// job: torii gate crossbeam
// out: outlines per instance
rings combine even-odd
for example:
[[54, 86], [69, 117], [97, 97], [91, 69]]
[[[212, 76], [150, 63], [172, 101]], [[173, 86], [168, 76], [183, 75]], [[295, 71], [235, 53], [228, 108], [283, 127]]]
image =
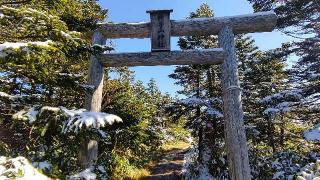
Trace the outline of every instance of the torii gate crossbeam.
[[[144, 38], [151, 37], [152, 47], [152, 52], [136, 53], [118, 53], [102, 54], [91, 57], [89, 72], [88, 84], [95, 87], [93, 92], [86, 97], [86, 109], [92, 111], [99, 112], [101, 107], [104, 72], [104, 66], [112, 67], [125, 66], [144, 66], [167, 65], [198, 64], [221, 64], [222, 71], [223, 103], [225, 126], [225, 138], [228, 156], [230, 179], [235, 180], [246, 180], [251, 179], [250, 173], [247, 144], [243, 120], [243, 114], [237, 66], [237, 62], [235, 50], [234, 34], [258, 32], [268, 32], [273, 30], [276, 24], [277, 17], [274, 12], [262, 12], [238, 16], [214, 18], [199, 18], [176, 21], [170, 20], [170, 13], [173, 10], [155, 10], [149, 11], [151, 18], [151, 22], [133, 23], [106, 23], [100, 24], [93, 36], [93, 44], [103, 44], [107, 38]], [[207, 50], [177, 51], [170, 51], [170, 36], [177, 36], [218, 35], [220, 48]], [[84, 144], [80, 152], [80, 164], [85, 168], [91, 165], [97, 159], [97, 142], [88, 139]]]

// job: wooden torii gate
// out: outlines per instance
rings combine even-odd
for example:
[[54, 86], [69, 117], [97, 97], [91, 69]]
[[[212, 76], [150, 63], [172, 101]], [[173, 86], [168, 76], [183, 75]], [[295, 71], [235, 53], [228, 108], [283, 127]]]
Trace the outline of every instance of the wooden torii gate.
[[[135, 66], [177, 65], [202, 64], [221, 64], [222, 72], [223, 102], [224, 119], [225, 123], [225, 137], [228, 158], [230, 178], [234, 180], [246, 180], [251, 179], [248, 155], [248, 151], [243, 119], [243, 113], [241, 99], [241, 90], [240, 90], [235, 49], [234, 35], [242, 33], [263, 32], [268, 32], [273, 30], [275, 26], [277, 18], [274, 12], [262, 12], [238, 16], [223, 17], [215, 18], [198, 18], [175, 21], [170, 19], [170, 14], [173, 10], [154, 10], [146, 12], [150, 14], [151, 22], [133, 23], [105, 23], [100, 25], [93, 35], [93, 44], [103, 45], [106, 39], [119, 38], [151, 38], [151, 52], [135, 53], [104, 53], [92, 56], [89, 69], [89, 75], [88, 84], [95, 87], [92, 94], [87, 95], [86, 102], [86, 109], [95, 112], [99, 112], [101, 108], [104, 73], [104, 67]], [[218, 34], [219, 48], [203, 50], [170, 51], [170, 36], [188, 36], [215, 35]], [[97, 158], [97, 153], [98, 149], [97, 142], [93, 140], [87, 140], [80, 151], [80, 162], [82, 167], [86, 168], [92, 164]]]

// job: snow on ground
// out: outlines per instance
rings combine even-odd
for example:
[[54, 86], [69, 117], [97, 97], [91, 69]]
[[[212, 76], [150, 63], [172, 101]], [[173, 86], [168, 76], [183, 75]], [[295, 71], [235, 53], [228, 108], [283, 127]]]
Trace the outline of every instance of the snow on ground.
[[315, 128], [305, 131], [304, 134], [305, 139], [309, 141], [315, 141], [320, 142], [320, 124], [317, 124], [315, 127]]
[[92, 172], [93, 170], [93, 168], [88, 168], [84, 170], [79, 173], [72, 175], [66, 177], [67, 180], [81, 179], [88, 180], [96, 180], [97, 176], [96, 174]]
[[[0, 179], [3, 180], [7, 179], [28, 180], [49, 180], [50, 178], [40, 173], [38, 169], [37, 169], [25, 158], [20, 156], [15, 158], [10, 158], [2, 156], [0, 158]], [[42, 164], [45, 162], [40, 162], [42, 166], [43, 167], [47, 167], [48, 163]]]

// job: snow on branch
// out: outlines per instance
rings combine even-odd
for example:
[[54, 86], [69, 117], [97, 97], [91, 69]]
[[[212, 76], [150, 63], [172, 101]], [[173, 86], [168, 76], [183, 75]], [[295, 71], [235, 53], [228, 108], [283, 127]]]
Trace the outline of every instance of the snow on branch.
[[304, 132], [304, 136], [306, 140], [311, 141], [313, 141], [320, 142], [320, 124], [318, 124], [312, 129], [308, 130]]
[[302, 90], [298, 89], [290, 89], [292, 90], [287, 90], [268, 96], [267, 96], [259, 102], [268, 106], [268, 108], [263, 111], [263, 114], [269, 116], [275, 116], [276, 114], [289, 112], [295, 109], [293, 108], [300, 104], [302, 97]]
[[31, 108], [27, 110], [23, 110], [19, 111], [12, 116], [13, 119], [19, 120], [23, 120], [27, 121], [28, 120], [30, 124], [34, 123], [37, 119], [37, 118], [41, 116], [44, 111], [48, 111], [52, 112], [57, 113], [60, 111], [60, 108], [47, 106], [43, 106], [42, 108], [34, 107]]
[[203, 98], [192, 96], [194, 97], [190, 97], [185, 99], [180, 100], [179, 103], [190, 106], [208, 106], [210, 104], [222, 104], [222, 100], [219, 98]]
[[107, 125], [111, 125], [115, 123], [116, 122], [122, 122], [121, 118], [115, 115], [101, 112], [83, 112], [76, 114], [68, 120], [63, 129], [63, 133], [69, 132], [73, 132], [78, 133], [82, 128], [86, 128], [99, 129], [106, 126]]
[[2, 58], [8, 55], [6, 52], [6, 50], [11, 49], [18, 49], [23, 47], [22, 51], [28, 51], [28, 49], [27, 47], [31, 45], [46, 47], [50, 47], [48, 46], [53, 43], [51, 40], [49, 40], [42, 42], [38, 41], [34, 42], [7, 42], [0, 44], [0, 57], [2, 57]]
[[0, 101], [1, 103], [6, 102], [6, 104], [11, 106], [12, 107], [21, 106], [21, 105], [23, 106], [26, 102], [31, 101], [38, 99], [39, 99], [43, 96], [40, 94], [22, 95], [11, 95], [0, 91]]
[[319, 106], [320, 102], [320, 93], [315, 93], [305, 98], [302, 102], [304, 105], [309, 105], [307, 106], [314, 107]]
[[1, 99], [5, 98], [3, 99], [16, 100], [17, 98], [17, 96], [10, 95], [4, 92], [0, 92], [0, 99]]
[[40, 42], [42, 41], [30, 42], [6, 42], [2, 44], [0, 44], [0, 51], [5, 50], [3, 49], [13, 48], [17, 48], [24, 47], [30, 45], [44, 46], [48, 46], [50, 45], [48, 44], [53, 42], [50, 40], [46, 40], [48, 41]]
[[45, 106], [41, 107], [33, 107], [28, 110], [22, 110], [13, 115], [13, 118], [19, 120], [28, 120], [30, 124], [35, 122], [39, 118], [40, 118], [45, 111], [57, 114], [61, 114], [69, 118], [64, 122], [64, 126], [62, 131], [63, 133], [72, 132], [78, 133], [82, 129], [86, 128], [87, 129], [95, 129], [99, 130], [102, 127], [113, 124], [117, 122], [122, 122], [121, 118], [115, 115], [102, 112], [90, 112], [85, 109], [80, 109], [70, 110], [64, 107], [55, 107]]
[[195, 106], [202, 105], [206, 102], [202, 99], [197, 97], [192, 97], [188, 98], [180, 100], [180, 103], [191, 106]]
[[276, 108], [268, 108], [262, 112], [264, 113], [262, 114], [269, 116], [273, 116], [278, 113], [280, 112], [280, 110]]
[[223, 115], [218, 109], [210, 107], [209, 106], [206, 110], [206, 113], [209, 115], [213, 116], [217, 118], [222, 118], [223, 116]]
[[270, 104], [268, 103], [276, 102], [282, 99], [289, 99], [295, 101], [299, 101], [302, 97], [301, 92], [302, 94], [302, 90], [296, 89], [294, 90], [288, 90], [278, 93], [268, 96], [264, 97], [261, 101], [261, 103]]
[[200, 106], [202, 111], [203, 112], [210, 116], [212, 116], [218, 118], [222, 118], [223, 116], [222, 112], [217, 108], [213, 108], [215, 107], [219, 107], [222, 103], [222, 100], [219, 98], [204, 98], [194, 97], [195, 96], [180, 100], [179, 103], [181, 103], [183, 105], [193, 107]]

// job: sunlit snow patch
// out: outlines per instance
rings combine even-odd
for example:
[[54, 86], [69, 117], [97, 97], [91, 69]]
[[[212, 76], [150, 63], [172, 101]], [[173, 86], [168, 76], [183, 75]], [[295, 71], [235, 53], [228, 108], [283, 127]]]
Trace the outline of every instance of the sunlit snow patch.
[[88, 180], [94, 180], [98, 177], [97, 176], [96, 174], [92, 172], [92, 168], [88, 168], [84, 170], [77, 174], [76, 174], [69, 176], [66, 177], [67, 180], [81, 179]]

